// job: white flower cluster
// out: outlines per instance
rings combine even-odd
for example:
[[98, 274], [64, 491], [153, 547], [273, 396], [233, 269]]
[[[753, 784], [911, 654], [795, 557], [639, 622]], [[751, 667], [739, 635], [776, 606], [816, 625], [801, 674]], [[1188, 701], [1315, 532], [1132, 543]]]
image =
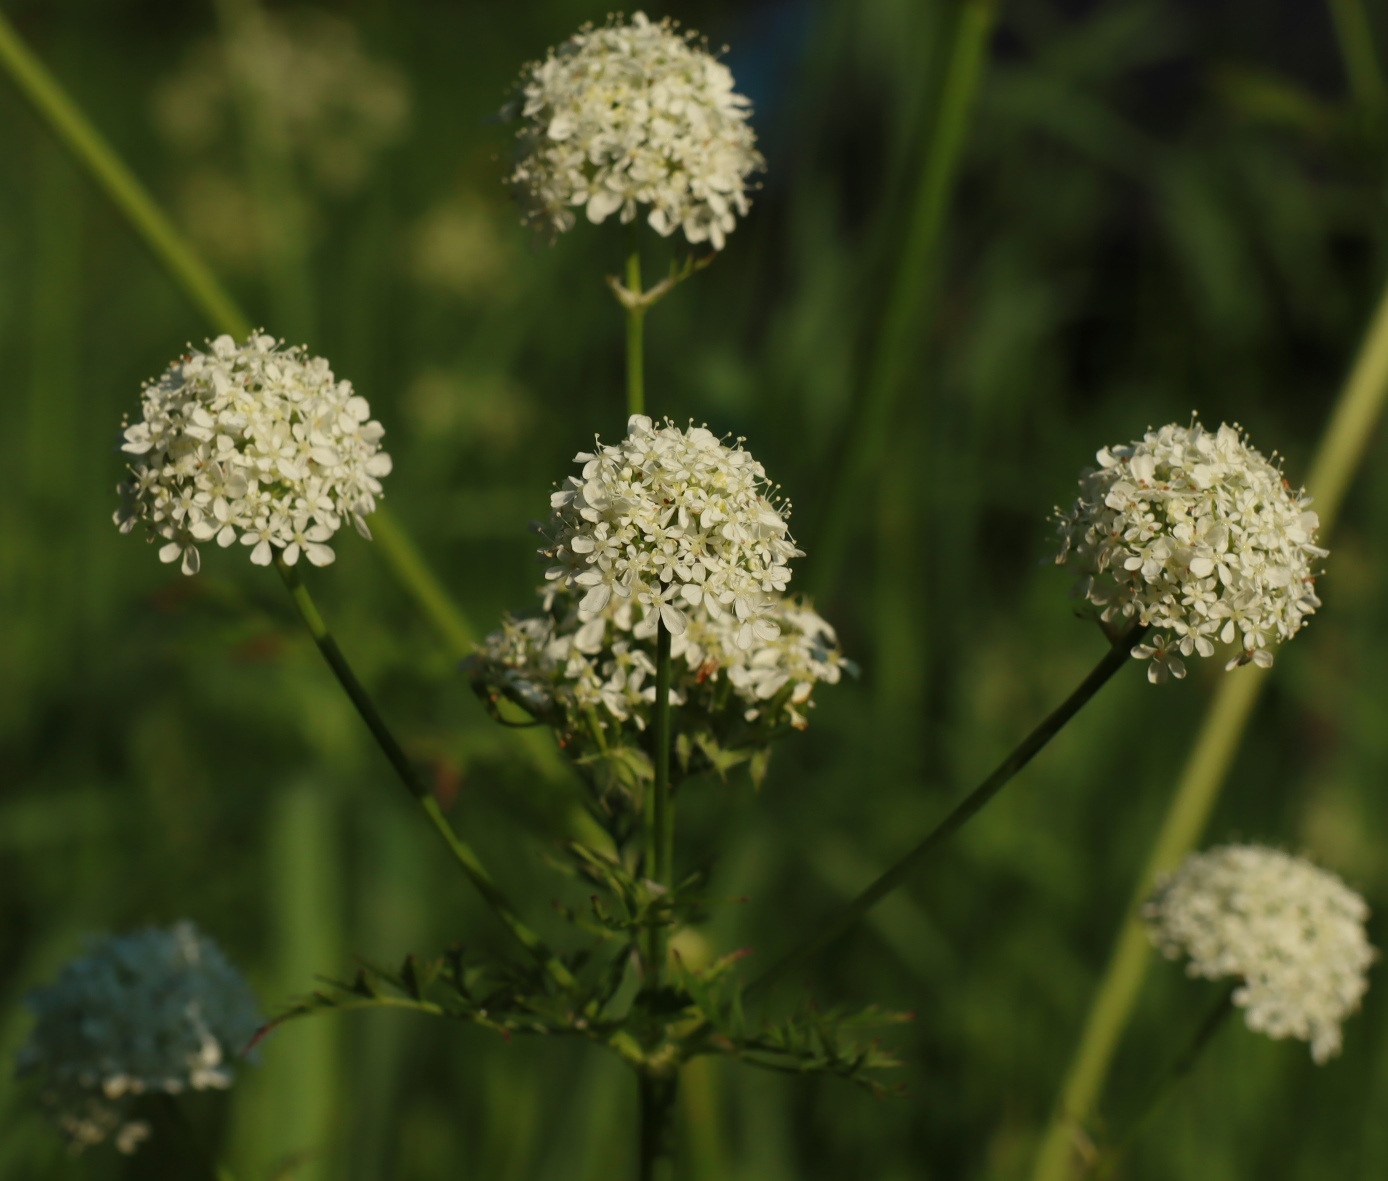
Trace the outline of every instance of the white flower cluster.
[[673, 637], [685, 633], [690, 616], [716, 622], [729, 613], [736, 619], [735, 640], [741, 650], [776, 639], [777, 626], [769, 608], [790, 580], [789, 560], [802, 555], [788, 533], [785, 502], [772, 503], [763, 467], [736, 442], [732, 447], [703, 427], [677, 428], [669, 420], [657, 427], [647, 416], [633, 415], [623, 442], [576, 455], [583, 472], [551, 497], [552, 514], [545, 533], [551, 545], [540, 553], [556, 563], [546, 571], [546, 580], [584, 593], [577, 612], [584, 623], [600, 615], [613, 597], [633, 599], [659, 616]]
[[1142, 911], [1151, 938], [1168, 958], [1189, 957], [1188, 974], [1212, 979], [1234, 978], [1242, 981], [1232, 999], [1245, 1010], [1248, 1028], [1274, 1038], [1293, 1037], [1310, 1042], [1313, 1059], [1322, 1064], [1341, 1050], [1340, 1021], [1356, 1010], [1367, 987], [1366, 972], [1376, 953], [1366, 940], [1364, 925], [1368, 911], [1364, 900], [1334, 875], [1302, 859], [1265, 846], [1234, 844], [1190, 856], [1175, 872], [1163, 878]]
[[1215, 642], [1239, 645], [1227, 668], [1252, 662], [1265, 668], [1273, 663], [1268, 644], [1289, 639], [1320, 604], [1314, 590], [1313, 561], [1327, 552], [1313, 544], [1318, 521], [1305, 494], [1289, 490], [1280, 469], [1248, 444], [1239, 426], [1222, 425], [1212, 432], [1195, 420], [1191, 426], [1167, 425], [1136, 442], [1098, 451], [1098, 468], [1082, 475], [1080, 496], [1070, 513], [1055, 511], [1062, 545], [1055, 560], [1079, 571], [1076, 594], [1100, 608], [1100, 618], [1108, 624], [1135, 619], [1155, 629], [1149, 641], [1132, 649], [1135, 657], [1152, 660], [1147, 674], [1154, 683], [1186, 674], [1182, 657], [1213, 655]]
[[307, 356], [299, 346], [286, 348], [267, 335], [253, 334], [243, 345], [224, 335], [209, 343], [209, 352], [191, 351], [143, 389], [143, 420], [125, 429], [122, 450], [136, 457], [128, 480], [118, 488], [123, 501], [114, 518], [124, 533], [143, 522], [150, 536], [164, 542], [158, 553], [165, 563], [181, 559], [184, 574], [197, 573], [200, 563], [198, 543], [213, 540], [225, 548], [238, 540], [251, 548], [251, 562], [266, 566], [276, 556], [292, 566], [302, 554], [316, 566], [331, 563], [336, 555], [327, 543], [348, 516], [368, 539], [365, 516], [374, 510], [381, 478], [391, 470], [390, 456], [378, 449], [384, 428], [370, 417], [369, 404], [345, 381], [336, 381], [326, 359]]
[[765, 167], [748, 120], [749, 101], [734, 91], [732, 73], [689, 34], [678, 33], [670, 20], [653, 23], [639, 11], [627, 22], [614, 16], [603, 28], [585, 27], [540, 62], [527, 65], [518, 84], [520, 95], [507, 114], [519, 113], [517, 164], [509, 179], [518, 193], [527, 219], [561, 233], [574, 225], [573, 207], [584, 207], [589, 220], [597, 224], [618, 211], [624, 224], [636, 217], [637, 205], [649, 205], [648, 224], [664, 237], [682, 229], [689, 243], [709, 242], [716, 251], [749, 207], [748, 176]]
[[68, 963], [53, 984], [33, 991], [26, 1000], [38, 1020], [18, 1058], [20, 1076], [34, 1077], [42, 1100], [75, 1152], [112, 1137], [120, 1151], [131, 1152], [150, 1133], [147, 1123], [131, 1118], [131, 1104], [140, 1094], [229, 1087], [233, 1080], [231, 1059], [245, 1048], [260, 1024], [256, 1003], [244, 981], [215, 944], [185, 920], [166, 930], [154, 928], [91, 940], [84, 955]]
[[[630, 598], [611, 600], [598, 615], [582, 621], [569, 595], [559, 604], [549, 595], [545, 613], [507, 621], [484, 641], [473, 664], [474, 674], [485, 682], [504, 685], [515, 699], [537, 716], [579, 728], [587, 711], [598, 710], [601, 718], [646, 729], [655, 703], [655, 661], [656, 613], [639, 614]], [[774, 730], [786, 725], [804, 730], [813, 691], [818, 683], [837, 684], [846, 666], [833, 628], [809, 607], [786, 597], [772, 603], [766, 616], [777, 625], [777, 636], [744, 649], [737, 644], [741, 624], [731, 615], [692, 619], [683, 633], [672, 637], [671, 705], [692, 707], [705, 715], [720, 715], [731, 697], [742, 720]]]
[[409, 119], [411, 97], [401, 71], [364, 53], [359, 35], [351, 25], [325, 12], [306, 10], [283, 14], [254, 11], [228, 29], [228, 35], [197, 43], [179, 70], [160, 85], [154, 95], [155, 124], [171, 143], [216, 165], [233, 145], [244, 99], [249, 99], [264, 128], [306, 165], [310, 178], [329, 191], [346, 192], [360, 185], [377, 153], [404, 135]]

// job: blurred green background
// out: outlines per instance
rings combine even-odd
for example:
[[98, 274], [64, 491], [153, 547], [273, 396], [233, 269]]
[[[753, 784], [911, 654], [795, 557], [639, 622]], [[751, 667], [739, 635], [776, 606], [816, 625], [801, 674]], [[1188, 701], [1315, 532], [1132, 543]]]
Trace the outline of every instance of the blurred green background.
[[[863, 676], [820, 695], [810, 730], [777, 749], [766, 788], [695, 783], [681, 806], [681, 861], [716, 860], [716, 893], [750, 900], [718, 911], [706, 935], [719, 952], [748, 945], [761, 965], [902, 852], [1077, 682], [1104, 650], [1099, 631], [1074, 620], [1046, 518], [1097, 449], [1170, 419], [1239, 420], [1297, 484], [1385, 275], [1388, 122], [1371, 86], [1355, 98], [1328, 10], [1314, 0], [1010, 0], [999, 14], [947, 219], [885, 445], [861, 486], [830, 486], [901, 252], [958, 6], [941, 0], [711, 0], [670, 9], [727, 51], [770, 166], [752, 212], [715, 264], [654, 310], [647, 329], [649, 406], [741, 435], [796, 505], [797, 585], [833, 584], [819, 602]], [[362, 954], [386, 960], [448, 944], [505, 949], [504, 937], [426, 831], [301, 630], [275, 577], [219, 550], [188, 580], [112, 525], [121, 415], [137, 410], [140, 382], [211, 330], [5, 81], [0, 79], [0, 456], [14, 483], [0, 503], [0, 1058], [9, 1062], [29, 1027], [21, 998], [79, 949], [82, 933], [192, 917], [244, 967], [268, 1010]], [[529, 599], [540, 576], [529, 531], [576, 450], [623, 425], [621, 316], [601, 283], [623, 256], [620, 227], [581, 225], [551, 248], [520, 228], [501, 183], [511, 133], [493, 117], [520, 65], [605, 11], [568, 0], [508, 4], [342, 1], [290, 21], [315, 56], [252, 55], [296, 130], [273, 152], [227, 95], [216, 5], [165, 0], [3, 0], [10, 17], [198, 244], [257, 322], [324, 355], [370, 399], [396, 463], [386, 497], [481, 634]], [[1022, 1177], [1171, 785], [1221, 672], [1204, 667], [1159, 690], [1130, 668], [966, 832], [805, 976], [814, 997], [905, 1007], [903, 1099], [703, 1063], [686, 1080], [681, 1120], [690, 1181]], [[370, 1014], [292, 1024], [274, 1034], [229, 1097], [202, 1097], [192, 1113], [239, 1179], [621, 1179], [633, 1170], [636, 1086], [616, 1060], [589, 1046], [515, 1041], [405, 1015]], [[1315, 625], [1284, 652], [1209, 831], [1308, 851], [1387, 911], [1388, 466], [1376, 441], [1334, 537]], [[575, 799], [573, 786], [486, 717], [442, 644], [368, 544], [349, 536], [312, 588], [411, 751], [431, 767], [456, 823], [541, 923], [559, 882], [545, 860]], [[1330, 1066], [1230, 1023], [1120, 1168], [1131, 1179], [1388, 1177], [1388, 1006], [1378, 980]], [[1102, 1107], [1121, 1126], [1218, 993], [1157, 964]], [[0, 1068], [0, 1178], [186, 1177], [168, 1136], [129, 1162], [106, 1150], [72, 1161]], [[841, 572], [817, 569], [813, 545], [830, 503], [846, 496], [853, 530]]]

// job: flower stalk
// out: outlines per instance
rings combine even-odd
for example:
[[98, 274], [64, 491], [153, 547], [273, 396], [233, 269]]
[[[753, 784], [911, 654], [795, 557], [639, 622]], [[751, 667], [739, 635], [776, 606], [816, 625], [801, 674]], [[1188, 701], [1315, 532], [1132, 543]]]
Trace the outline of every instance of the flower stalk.
[[[1173, 869], [1198, 841], [1226, 779], [1243, 734], [1268, 676], [1265, 670], [1246, 669], [1221, 684], [1181, 774], [1172, 802], [1136, 886], [1133, 904], [1126, 917], [1097, 990], [1043, 1139], [1033, 1175], [1034, 1181], [1066, 1181], [1075, 1175], [1072, 1143], [1091, 1118], [1118, 1043], [1130, 1019], [1150, 961], [1150, 948], [1136, 911], [1160, 873]], [[1324, 537], [1331, 531], [1350, 481], [1361, 464], [1388, 395], [1388, 290], [1386, 286], [1360, 350], [1313, 458], [1306, 488], [1312, 494]]]
[[856, 924], [878, 902], [905, 881], [932, 851], [960, 829], [1020, 772], [1121, 667], [1132, 660], [1131, 648], [1140, 642], [1148, 629], [1139, 623], [1116, 640], [1084, 681], [1013, 750], [1002, 763], [952, 810], [919, 843], [831, 917], [817, 925], [815, 933], [797, 944], [750, 984], [745, 992], [763, 991], [834, 942]]
[[637, 233], [637, 222], [631, 224], [630, 244], [625, 271], [625, 291], [631, 298], [622, 300], [626, 319], [626, 372], [628, 416], [645, 413], [644, 379], [644, 323], [646, 307], [641, 301], [642, 289], [641, 261]]
[[277, 559], [276, 566], [305, 625], [328, 664], [407, 791], [421, 807], [467, 877], [518, 942], [542, 965], [559, 988], [570, 988], [575, 980], [567, 968], [548, 950], [538, 936], [522, 921], [471, 848], [454, 832], [433, 794], [419, 775], [347, 661], [295, 567]]

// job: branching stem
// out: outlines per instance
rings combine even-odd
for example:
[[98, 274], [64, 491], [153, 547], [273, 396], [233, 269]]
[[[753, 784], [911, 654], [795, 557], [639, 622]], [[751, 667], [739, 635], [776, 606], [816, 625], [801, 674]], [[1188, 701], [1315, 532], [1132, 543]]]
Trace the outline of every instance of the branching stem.
[[547, 949], [539, 938], [519, 917], [470, 847], [454, 832], [432, 792], [419, 775], [345, 657], [295, 568], [277, 559], [276, 566], [317, 647], [401, 781], [448, 846], [459, 866], [498, 917], [530, 954], [543, 965], [558, 986], [569, 989], [575, 982], [567, 968]]

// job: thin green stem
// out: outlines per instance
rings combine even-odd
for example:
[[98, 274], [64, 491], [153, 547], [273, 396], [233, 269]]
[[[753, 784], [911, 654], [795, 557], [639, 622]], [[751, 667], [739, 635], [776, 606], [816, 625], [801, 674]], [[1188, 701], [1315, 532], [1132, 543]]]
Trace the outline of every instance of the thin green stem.
[[[657, 885], [667, 890], [673, 885], [673, 802], [670, 797], [670, 729], [671, 635], [663, 621], [657, 621], [656, 694], [653, 728], [654, 775], [646, 806], [646, 876]], [[672, 1127], [678, 1072], [653, 1074], [645, 1068], [639, 1072], [640, 1104], [639, 1175], [642, 1181], [665, 1180], [673, 1176]], [[651, 923], [646, 933], [644, 991], [653, 992], [661, 988], [665, 977], [668, 932], [664, 920]]]
[[1195, 1066], [1205, 1049], [1235, 1010], [1234, 997], [1239, 985], [1235, 983], [1225, 988], [1217, 1002], [1210, 1008], [1181, 1054], [1158, 1081], [1120, 1137], [1101, 1153], [1100, 1176], [1109, 1178], [1138, 1135], [1157, 1113]]
[[[626, 370], [628, 415], [645, 414], [644, 378], [644, 331], [645, 307], [632, 304], [626, 307]], [[633, 232], [626, 262], [625, 286], [632, 296], [640, 296], [642, 292], [641, 260], [637, 236]]]
[[[670, 797], [670, 722], [671, 636], [663, 621], [657, 623], [656, 696], [652, 730], [654, 775], [646, 800], [645, 873], [647, 879], [666, 889], [673, 884], [673, 802]], [[647, 968], [646, 987], [651, 990], [660, 986], [664, 973], [666, 934], [663, 924], [652, 924], [647, 932], [646, 949]]]
[[673, 1148], [671, 1143], [673, 1106], [677, 1090], [677, 1079], [673, 1077], [656, 1077], [641, 1073], [639, 1080], [640, 1114], [639, 1181], [672, 1181], [674, 1170]]
[[671, 635], [662, 620], [657, 627], [656, 706], [654, 722], [655, 763], [654, 804], [652, 822], [657, 834], [655, 869], [656, 880], [668, 888], [674, 882], [673, 848], [674, 807], [670, 789], [671, 712], [669, 697], [671, 688]]
[[[1226, 779], [1254, 708], [1268, 675], [1249, 666], [1222, 682], [1185, 764], [1172, 801], [1134, 891], [1133, 903], [1123, 924], [1097, 990], [1041, 1145], [1033, 1175], [1034, 1181], [1066, 1181], [1075, 1174], [1074, 1141], [1092, 1115], [1120, 1038], [1130, 1019], [1150, 961], [1149, 942], [1135, 914], [1158, 875], [1176, 866], [1198, 841]], [[1365, 338], [1313, 458], [1306, 488], [1314, 495], [1322, 543], [1332, 529], [1352, 477], [1360, 467], [1388, 394], [1388, 290], [1386, 286]]]
[[1388, 103], [1388, 91], [1374, 47], [1373, 32], [1363, 0], [1327, 0], [1340, 52], [1355, 100], [1372, 115], [1380, 115]]
[[1112, 645], [1096, 666], [1064, 702], [1046, 717], [987, 778], [968, 794], [928, 835], [832, 917], [818, 925], [814, 934], [795, 946], [748, 986], [747, 993], [765, 989], [848, 931], [880, 900], [905, 881], [933, 850], [954, 834], [1022, 770], [1122, 666], [1131, 661], [1130, 651], [1148, 629], [1138, 624]]
[[214, 323], [235, 336], [246, 336], [251, 329], [248, 320], [187, 242], [149, 197], [148, 193], [47, 70], [22, 41], [4, 14], [0, 11], [0, 64], [49, 126], [126, 217], [159, 262], [169, 271], [201, 311]]
[[439, 806], [436, 798], [417, 772], [338, 646], [295, 568], [277, 560], [277, 569], [314, 641], [405, 788], [424, 811], [475, 888], [522, 946], [545, 968], [560, 987], [569, 988], [575, 983], [567, 968], [553, 956], [534, 932], [521, 920], [470, 847], [456, 835]]
[[923, 161], [905, 241], [897, 256], [890, 290], [861, 396], [848, 427], [849, 432], [837, 469], [829, 482], [826, 516], [811, 552], [815, 559], [810, 595], [822, 601], [828, 598], [840, 572], [861, 499], [858, 494], [882, 454], [894, 407], [917, 343], [923, 334], [934, 277], [934, 262], [941, 229], [956, 182], [963, 145], [983, 71], [987, 47], [996, 14], [996, 0], [963, 0], [956, 22], [936, 122]]

